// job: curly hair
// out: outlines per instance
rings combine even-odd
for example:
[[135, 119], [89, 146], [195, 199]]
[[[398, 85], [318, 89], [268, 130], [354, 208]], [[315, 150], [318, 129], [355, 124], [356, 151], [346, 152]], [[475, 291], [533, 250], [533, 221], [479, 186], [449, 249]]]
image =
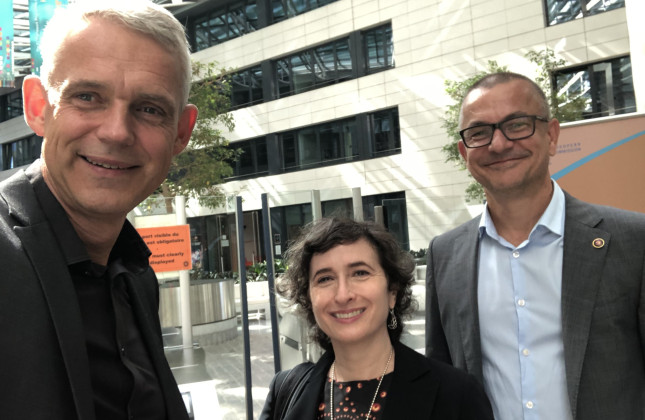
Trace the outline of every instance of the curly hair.
[[[331, 350], [331, 343], [329, 338], [316, 323], [311, 303], [309, 279], [311, 259], [316, 253], [323, 253], [339, 245], [351, 244], [361, 239], [367, 240], [375, 250], [388, 282], [388, 291], [397, 291], [394, 312], [398, 324], [395, 329], [387, 329], [392, 343], [399, 341], [404, 325], [403, 318], [408, 318], [413, 311], [417, 303], [413, 300], [411, 287], [414, 282], [415, 263], [411, 255], [400, 248], [396, 238], [383, 227], [373, 222], [360, 222], [349, 219], [333, 217], [320, 219], [305, 226], [299, 237], [291, 244], [285, 255], [288, 268], [276, 288], [279, 294], [298, 305], [298, 310], [306, 319], [311, 329], [311, 338], [326, 350]], [[391, 314], [387, 316], [389, 323]]]

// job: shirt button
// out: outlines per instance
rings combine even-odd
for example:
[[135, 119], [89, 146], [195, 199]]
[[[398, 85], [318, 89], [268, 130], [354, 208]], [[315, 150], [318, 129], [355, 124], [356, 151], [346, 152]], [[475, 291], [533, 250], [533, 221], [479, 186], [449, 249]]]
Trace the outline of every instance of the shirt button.
[[518, 258], [520, 255], [519, 251], [515, 250], [512, 254], [514, 258]]
[[531, 401], [527, 401], [525, 405], [528, 409], [532, 409], [534, 407], [534, 403]]
[[126, 351], [125, 345], [124, 347], [123, 345], [120, 349], [121, 354], [124, 355], [125, 355]]
[[528, 356], [530, 352], [529, 351], [529, 350], [525, 348], [525, 349], [522, 350], [522, 354], [525, 356]]
[[519, 299], [517, 302], [518, 306], [523, 307], [524, 307], [526, 303], [524, 299]]

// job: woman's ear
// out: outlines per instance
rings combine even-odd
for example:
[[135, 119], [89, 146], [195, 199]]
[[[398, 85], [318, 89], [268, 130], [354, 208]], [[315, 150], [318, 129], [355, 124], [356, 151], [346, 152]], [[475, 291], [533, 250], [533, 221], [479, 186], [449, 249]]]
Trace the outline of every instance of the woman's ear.
[[44, 136], [44, 120], [45, 110], [48, 105], [46, 92], [40, 79], [36, 76], [30, 75], [23, 80], [22, 90], [23, 94], [23, 101], [24, 117], [26, 122], [35, 133], [40, 136]]

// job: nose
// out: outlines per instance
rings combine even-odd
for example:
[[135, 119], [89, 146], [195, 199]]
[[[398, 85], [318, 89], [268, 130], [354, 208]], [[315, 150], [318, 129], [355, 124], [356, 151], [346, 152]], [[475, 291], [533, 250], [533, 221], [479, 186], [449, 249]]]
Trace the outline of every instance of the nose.
[[106, 143], [119, 143], [125, 145], [131, 145], [134, 139], [133, 128], [133, 120], [127, 106], [115, 103], [107, 108], [103, 114], [97, 133], [100, 140]]
[[338, 279], [336, 292], [335, 297], [336, 303], [343, 304], [352, 301], [354, 298], [354, 293], [351, 287], [349, 280], [344, 275]]
[[502, 132], [500, 128], [496, 127], [493, 132], [492, 140], [488, 147], [490, 151], [496, 152], [500, 152], [506, 149], [513, 147], [513, 141], [508, 140]]

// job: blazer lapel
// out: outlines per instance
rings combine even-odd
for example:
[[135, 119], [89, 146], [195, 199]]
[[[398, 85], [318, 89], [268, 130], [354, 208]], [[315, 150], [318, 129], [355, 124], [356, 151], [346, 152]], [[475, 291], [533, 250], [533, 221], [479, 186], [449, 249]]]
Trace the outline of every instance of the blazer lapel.
[[596, 227], [602, 219], [594, 209], [565, 193], [566, 205], [562, 284], [562, 318], [565, 365], [570, 403], [574, 419], [576, 414], [577, 396], [583, 362], [588, 341], [593, 310], [611, 234]]
[[395, 346], [395, 370], [388, 394], [382, 419], [396, 419], [408, 417], [412, 418], [419, 417], [421, 413], [431, 413], [435, 403], [439, 382], [436, 377], [430, 377], [415, 386], [414, 382], [429, 372], [430, 368], [423, 363], [419, 363], [419, 354], [397, 342]]
[[285, 417], [284, 420], [295, 420], [312, 419], [316, 418], [318, 402], [323, 391], [329, 368], [333, 360], [333, 352], [327, 351], [316, 364], [303, 387], [302, 394], [292, 396], [297, 400]]
[[452, 279], [451, 288], [453, 299], [449, 300], [455, 305], [457, 317], [459, 321], [459, 330], [461, 334], [464, 355], [467, 371], [475, 376], [481, 382], [483, 378], [481, 352], [481, 345], [479, 329], [477, 283], [478, 272], [479, 218], [475, 218], [467, 225], [462, 237], [453, 243], [453, 261], [452, 272], [447, 274], [447, 278]]
[[91, 393], [92, 388], [89, 373], [89, 364], [85, 350], [85, 342], [79, 306], [75, 303], [77, 298], [69, 272], [54, 236], [38, 204], [34, 194], [24, 193], [31, 190], [27, 178], [22, 174], [14, 178], [15, 182], [9, 184], [3, 192], [7, 197], [9, 203], [15, 203], [19, 208], [13, 208], [12, 214], [23, 225], [14, 227], [14, 231], [21, 242], [38, 278], [49, 309], [68, 377], [79, 419], [86, 420], [94, 419], [94, 405]]

